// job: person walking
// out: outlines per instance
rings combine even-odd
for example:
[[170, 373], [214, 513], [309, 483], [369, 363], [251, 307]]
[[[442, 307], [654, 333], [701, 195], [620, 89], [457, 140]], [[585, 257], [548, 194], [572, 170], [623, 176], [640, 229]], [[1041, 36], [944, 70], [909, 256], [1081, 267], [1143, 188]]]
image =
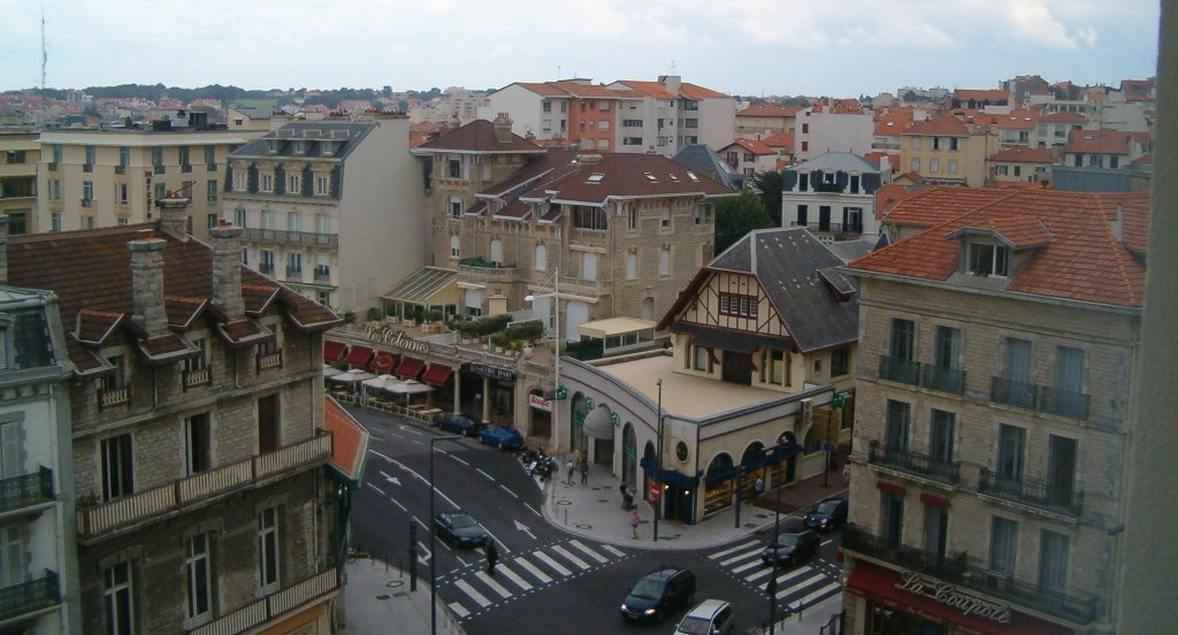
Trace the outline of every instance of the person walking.
[[495, 545], [494, 539], [490, 539], [485, 549], [486, 553], [488, 574], [493, 577], [495, 574], [495, 567], [497, 563], [498, 557], [497, 549]]
[[587, 460], [582, 460], [580, 466], [581, 480], [581, 484], [586, 487], [588, 483], [588, 476], [589, 468]]
[[640, 517], [637, 509], [636, 508], [632, 511], [631, 518], [631, 525], [632, 529], [633, 539], [638, 539], [638, 529], [640, 522]]
[[573, 485], [573, 478], [579, 454], [579, 453], [575, 456], [570, 456], [567, 465], [567, 481], [570, 486]]

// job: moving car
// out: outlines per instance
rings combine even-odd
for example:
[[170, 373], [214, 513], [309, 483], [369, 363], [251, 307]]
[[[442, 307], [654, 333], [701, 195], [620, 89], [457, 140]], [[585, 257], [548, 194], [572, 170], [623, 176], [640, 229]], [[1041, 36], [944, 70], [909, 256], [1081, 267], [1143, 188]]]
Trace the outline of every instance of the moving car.
[[468, 514], [460, 512], [445, 512], [437, 514], [433, 521], [439, 538], [449, 545], [468, 548], [476, 548], [484, 545], [491, 540], [489, 535], [473, 517]]
[[482, 428], [482, 424], [465, 415], [457, 414], [443, 414], [437, 416], [434, 420], [434, 425], [442, 430], [456, 434], [468, 436], [477, 436]]
[[844, 496], [835, 496], [824, 499], [817, 504], [814, 510], [806, 514], [805, 523], [808, 528], [823, 532], [839, 528], [846, 524], [848, 512], [848, 499]]
[[677, 608], [690, 605], [694, 598], [696, 583], [694, 574], [686, 569], [668, 566], [650, 573], [639, 580], [625, 599], [621, 607], [621, 613], [624, 618], [637, 621], [660, 621]]
[[818, 535], [812, 530], [804, 530], [796, 533], [783, 533], [778, 536], [775, 544], [768, 545], [762, 554], [761, 559], [766, 565], [781, 564], [797, 564], [813, 557], [817, 554], [820, 542]]
[[715, 599], [708, 599], [700, 604], [682, 619], [675, 630], [674, 635], [729, 635], [734, 631], [733, 612], [732, 606], [727, 602]]
[[482, 443], [506, 450], [516, 450], [522, 448], [523, 444], [522, 435], [514, 428], [510, 426], [488, 426], [479, 433], [479, 438]]

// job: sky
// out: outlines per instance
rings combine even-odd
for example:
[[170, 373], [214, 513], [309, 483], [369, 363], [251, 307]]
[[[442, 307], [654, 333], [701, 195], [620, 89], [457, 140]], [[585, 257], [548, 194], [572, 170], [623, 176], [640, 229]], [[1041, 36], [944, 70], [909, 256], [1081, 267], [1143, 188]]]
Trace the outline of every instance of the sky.
[[869, 96], [903, 86], [987, 88], [1018, 74], [1041, 74], [1046, 80], [1109, 84], [1155, 75], [1159, 0], [548, 0], [368, 0], [352, 3], [316, 0], [152, 0], [0, 0], [0, 90], [36, 87], [40, 80], [40, 11], [44, 5], [49, 56], [47, 85], [57, 88], [136, 83], [191, 87], [215, 83], [258, 89], [281, 88], [392, 87], [397, 90], [437, 87], [497, 88], [514, 81], [537, 81], [576, 76], [603, 82], [677, 74], [689, 81], [735, 95]]

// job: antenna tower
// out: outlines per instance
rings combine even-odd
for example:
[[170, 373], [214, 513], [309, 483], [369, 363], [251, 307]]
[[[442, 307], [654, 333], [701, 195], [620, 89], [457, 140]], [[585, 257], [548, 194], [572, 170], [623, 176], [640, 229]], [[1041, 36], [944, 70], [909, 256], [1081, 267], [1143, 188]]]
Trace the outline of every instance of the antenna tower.
[[41, 90], [44, 91], [46, 87], [47, 63], [47, 47], [45, 31], [45, 22], [44, 8], [42, 5], [41, 20], [41, 50], [42, 54], [41, 65]]

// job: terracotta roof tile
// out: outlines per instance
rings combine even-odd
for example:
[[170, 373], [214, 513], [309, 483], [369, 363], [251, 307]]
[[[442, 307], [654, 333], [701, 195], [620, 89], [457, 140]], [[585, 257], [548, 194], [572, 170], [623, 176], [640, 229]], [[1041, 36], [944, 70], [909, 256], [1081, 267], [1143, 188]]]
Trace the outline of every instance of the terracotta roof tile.
[[1022, 146], [1015, 146], [999, 151], [990, 157], [990, 161], [1001, 162], [1036, 163], [1044, 163], [1049, 164], [1054, 162], [1054, 157], [1051, 151], [1045, 148], [1030, 148]]
[[913, 108], [897, 108], [877, 115], [875, 122], [875, 129], [874, 134], [877, 136], [898, 136], [907, 127], [913, 122], [914, 112]]
[[555, 198], [590, 203], [602, 203], [609, 197], [689, 194], [724, 195], [735, 193], [703, 174], [694, 173], [679, 163], [661, 155], [641, 154], [602, 154], [600, 160], [592, 162], [583, 161], [574, 169], [524, 194], [525, 198], [545, 198], [547, 191], [556, 191]]
[[902, 135], [951, 136], [966, 137], [971, 133], [965, 123], [952, 116], [943, 115], [923, 121], [915, 122], [903, 130]]
[[568, 80], [555, 82], [559, 88], [568, 94], [580, 98], [607, 99], [621, 99], [625, 98], [634, 99], [642, 97], [640, 93], [631, 89], [612, 88], [599, 84], [584, 83]]
[[680, 87], [680, 94], [690, 99], [698, 100], [703, 99], [730, 97], [727, 94], [688, 82], [681, 82]]
[[1020, 109], [1018, 110], [1012, 110], [1009, 114], [999, 115], [993, 115], [991, 123], [1001, 129], [1026, 130], [1033, 129], [1038, 123], [1040, 113], [1036, 110], [1030, 110]]
[[656, 81], [630, 80], [620, 80], [621, 83], [644, 95], [658, 99], [671, 100], [677, 98], [674, 94], [670, 92], [660, 83]]
[[784, 148], [788, 151], [792, 151], [794, 140], [792, 135], [787, 132], [777, 132], [760, 139], [766, 145], [772, 148]]
[[753, 102], [743, 109], [736, 112], [736, 117], [780, 117], [784, 118], [795, 117], [797, 112], [801, 111], [801, 107], [789, 107], [770, 102]]
[[1065, 148], [1065, 152], [1074, 153], [1114, 154], [1125, 155], [1129, 154], [1129, 144], [1133, 136], [1129, 133], [1105, 129], [1103, 130], [1072, 130]]
[[738, 138], [726, 147], [738, 146], [755, 155], [771, 155], [776, 154], [776, 150], [760, 140], [744, 138]]
[[954, 92], [954, 97], [960, 100], [968, 100], [998, 102], [1005, 102], [1010, 98], [1006, 91], [999, 89], [956, 89]]
[[551, 97], [567, 97], [570, 95], [558, 85], [552, 82], [516, 82], [511, 85], [518, 85], [542, 96]]
[[499, 143], [495, 134], [494, 125], [491, 121], [480, 119], [469, 123], [456, 129], [447, 131], [415, 148], [416, 151], [437, 150], [450, 150], [484, 152], [543, 152], [542, 148], [522, 137], [513, 133], [510, 143]]
[[1066, 112], [1054, 112], [1041, 115], [1040, 123], [1059, 123], [1082, 124], [1087, 123], [1087, 117], [1080, 113]]

